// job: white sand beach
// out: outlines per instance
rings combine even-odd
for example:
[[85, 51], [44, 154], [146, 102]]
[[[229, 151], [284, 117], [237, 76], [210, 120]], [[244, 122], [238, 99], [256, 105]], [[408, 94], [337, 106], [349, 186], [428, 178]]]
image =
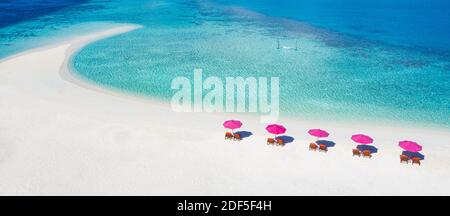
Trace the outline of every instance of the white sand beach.
[[[339, 124], [283, 119], [278, 121], [288, 129], [286, 134], [296, 139], [284, 147], [266, 146], [268, 135], [258, 117], [247, 115], [200, 113], [174, 113], [168, 103], [138, 98], [101, 89], [72, 75], [67, 64], [71, 55], [90, 42], [134, 30], [139, 26], [125, 25], [75, 38], [55, 45], [27, 51], [0, 61], [0, 195], [450, 195], [450, 131], [443, 129], [434, 129], [378, 125]], [[401, 140], [413, 140], [423, 145], [425, 158], [420, 167], [399, 163], [399, 156], [402, 150], [396, 144]], [[356, 146], [350, 139], [350, 135], [365, 132], [373, 137], [378, 151], [371, 159], [352, 157], [351, 149]], [[331, 133], [328, 139], [337, 143], [328, 153], [310, 152], [307, 144], [315, 140], [306, 133], [311, 128], [323, 128]], [[240, 142], [224, 140], [223, 120], [239, 118], [244, 124], [242, 130], [249, 131], [254, 134]]]

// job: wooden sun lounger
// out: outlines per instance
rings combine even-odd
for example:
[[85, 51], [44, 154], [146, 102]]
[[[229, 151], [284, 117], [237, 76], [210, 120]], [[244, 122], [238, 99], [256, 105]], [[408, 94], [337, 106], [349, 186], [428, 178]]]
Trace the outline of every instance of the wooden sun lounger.
[[316, 143], [310, 143], [309, 146], [309, 150], [317, 151], [318, 147]]
[[274, 145], [275, 143], [275, 139], [271, 138], [268, 138], [267, 141], [267, 145]]
[[361, 151], [358, 149], [353, 149], [352, 152], [353, 152], [353, 156], [356, 156], [361, 157]]
[[413, 166], [414, 164], [418, 164], [420, 167], [421, 163], [420, 161], [422, 160], [418, 157], [414, 157], [413, 156], [412, 161]]
[[282, 146], [286, 145], [285, 144], [284, 142], [281, 138], [277, 138], [276, 141], [277, 145]]
[[233, 134], [230, 132], [226, 132], [225, 135], [225, 139], [229, 139], [232, 140], [233, 138]]
[[236, 134], [238, 133], [234, 134], [234, 140], [239, 141], [243, 140], [242, 139], [240, 135], [241, 134]]
[[405, 155], [400, 155], [400, 163], [406, 162], [408, 165], [409, 161], [409, 157]]
[[371, 158], [372, 156], [370, 151], [369, 150], [365, 150], [361, 153], [363, 153], [363, 157], [366, 157]]
[[322, 144], [320, 144], [319, 147], [319, 152], [327, 152], [328, 150], [326, 145]]

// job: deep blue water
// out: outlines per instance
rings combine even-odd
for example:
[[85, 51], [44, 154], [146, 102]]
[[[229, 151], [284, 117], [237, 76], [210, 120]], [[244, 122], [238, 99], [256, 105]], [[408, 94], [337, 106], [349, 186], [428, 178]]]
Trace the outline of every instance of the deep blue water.
[[[404, 46], [442, 54], [446, 56], [450, 56], [450, 1], [446, 0], [380, 0], [372, 1], [350, 0], [224, 0], [200, 1], [185, 1], [188, 3], [197, 2], [201, 4], [205, 2], [241, 7], [270, 16], [287, 18], [302, 21], [314, 26], [369, 40], [380, 41], [388, 44]], [[127, 7], [131, 8], [153, 4], [167, 4], [166, 1], [145, 0], [119, 1], [103, 1], [95, 0], [88, 4], [89, 0], [1, 0], [0, 5], [0, 29], [28, 20], [48, 24], [53, 28], [58, 28], [58, 22], [54, 20], [47, 23], [50, 18], [57, 12], [65, 9], [72, 12], [66, 14], [74, 17], [55, 16], [62, 23], [70, 23], [75, 24], [90, 21], [130, 21], [122, 13], [117, 17], [106, 17], [100, 11], [106, 7], [121, 5], [124, 9], [115, 12], [126, 12]], [[36, 36], [40, 33], [30, 29], [26, 32], [15, 32], [15, 35], [8, 35], [0, 31], [1, 36], [5, 41], [7, 37], [26, 38]], [[76, 15], [100, 12], [96, 18], [94, 13], [88, 20]], [[0, 56], [1, 57], [12, 51], [2, 50]], [[76, 8], [71, 11], [71, 6]]]
[[26, 0], [2, 0], [0, 3], [0, 28], [15, 24], [24, 21], [29, 20], [41, 16], [46, 15], [65, 8], [79, 4], [85, 3], [89, 0]]
[[218, 2], [229, 5], [238, 5], [267, 15], [294, 19], [306, 22], [315, 26], [329, 29], [365, 39], [380, 41], [390, 44], [419, 48], [425, 50], [448, 54], [450, 53], [450, 1], [446, 0], [372, 0], [368, 1], [362, 0], [253, 0], [249, 1], [235, 0], [215, 0]]

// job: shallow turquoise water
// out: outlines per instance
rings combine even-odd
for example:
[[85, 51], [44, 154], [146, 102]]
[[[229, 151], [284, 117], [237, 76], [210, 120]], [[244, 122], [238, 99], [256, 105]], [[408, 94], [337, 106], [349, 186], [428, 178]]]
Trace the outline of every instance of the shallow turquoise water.
[[[72, 64], [78, 74], [103, 86], [169, 101], [174, 92], [170, 87], [172, 79], [178, 76], [192, 77], [192, 70], [202, 67], [204, 76], [233, 77], [239, 76], [266, 77], [275, 76], [280, 77], [281, 87], [280, 103], [281, 115], [335, 121], [349, 119], [364, 119], [374, 121], [397, 121], [450, 127], [450, 63], [449, 56], [405, 46], [401, 47], [396, 45], [347, 35], [291, 19], [268, 16], [236, 6], [226, 6], [208, 1], [123, 1], [105, 2], [94, 1], [76, 7], [91, 9], [94, 13], [72, 8], [50, 15], [49, 22], [32, 31], [35, 35], [50, 35], [55, 38], [70, 32], [74, 34], [108, 27], [117, 23], [130, 23], [144, 25], [142, 29], [93, 43], [82, 50], [73, 58]], [[300, 50], [286, 49], [276, 49], [278, 38], [282, 46], [294, 47], [297, 40]], [[22, 49], [12, 44], [9, 52]], [[8, 33], [21, 24], [2, 31]], [[64, 20], [53, 23], [53, 18]]]

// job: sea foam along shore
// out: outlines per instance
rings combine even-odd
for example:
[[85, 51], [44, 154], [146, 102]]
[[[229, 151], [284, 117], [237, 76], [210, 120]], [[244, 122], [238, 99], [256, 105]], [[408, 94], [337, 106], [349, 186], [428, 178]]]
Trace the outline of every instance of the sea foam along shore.
[[[166, 103], [149, 100], [141, 100], [103, 90], [71, 74], [67, 64], [71, 56], [79, 49], [90, 42], [136, 29], [139, 26], [126, 25], [82, 36], [69, 41], [19, 54], [0, 61], [0, 177], [0, 195], [125, 195], [129, 194], [148, 195], [382, 195], [450, 195], [450, 133], [445, 130], [369, 125], [339, 124], [281, 119], [288, 129], [287, 134], [296, 139], [283, 148], [266, 146], [265, 142], [268, 135], [259, 119], [249, 115], [198, 113], [174, 113]], [[422, 167], [400, 164], [398, 156], [401, 150], [395, 144], [400, 139], [411, 139], [423, 144], [426, 157]], [[372, 135], [379, 150], [372, 159], [353, 158], [350, 154], [354, 145], [348, 138], [355, 133], [366, 133]], [[306, 135], [307, 128], [326, 128], [331, 134], [330, 139], [337, 144], [327, 154], [308, 151], [308, 143], [314, 139]], [[238, 143], [223, 140], [222, 121], [236, 117], [244, 122], [242, 130], [250, 131], [255, 134]]]

